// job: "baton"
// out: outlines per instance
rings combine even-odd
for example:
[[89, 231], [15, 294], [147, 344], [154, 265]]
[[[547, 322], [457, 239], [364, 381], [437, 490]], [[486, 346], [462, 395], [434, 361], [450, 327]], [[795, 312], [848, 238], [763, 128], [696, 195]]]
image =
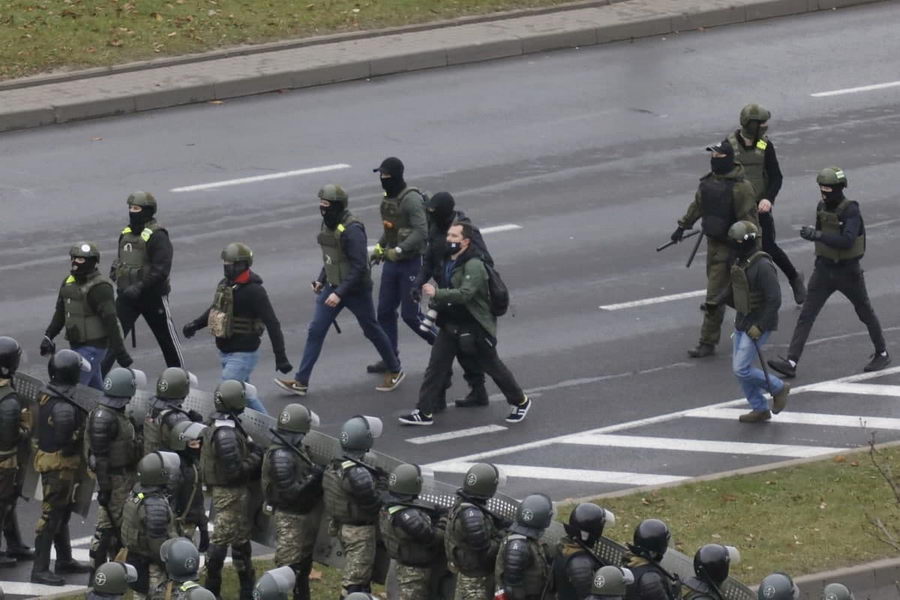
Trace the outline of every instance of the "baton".
[[772, 389], [768, 369], [762, 353], [757, 341], [751, 338], [757, 354], [766, 382], [767, 389], [772, 397], [774, 398], [775, 395]]
[[702, 233], [698, 236], [696, 242], [686, 263], [686, 268], [690, 268], [691, 264], [692, 264], [693, 260], [697, 253], [700, 245], [704, 237]]
[[136, 328], [136, 324], [132, 326], [131, 333], [132, 348], [136, 350], [136, 336], [135, 332]]
[[[335, 329], [338, 334], [342, 334], [342, 331], [335, 318], [335, 320], [332, 323]], [[322, 285], [321, 282], [315, 280], [311, 282], [311, 283], [315, 292], [315, 286], [318, 285]], [[322, 290], [321, 290], [315, 293], [320, 293], [325, 290], [323, 285]]]
[[699, 234], [701, 232], [698, 230], [690, 230], [687, 234], [682, 236], [681, 240], [678, 241], [672, 240], [656, 248], [656, 251], [659, 252], [668, 248], [680, 242], [681, 241], [689, 238]]

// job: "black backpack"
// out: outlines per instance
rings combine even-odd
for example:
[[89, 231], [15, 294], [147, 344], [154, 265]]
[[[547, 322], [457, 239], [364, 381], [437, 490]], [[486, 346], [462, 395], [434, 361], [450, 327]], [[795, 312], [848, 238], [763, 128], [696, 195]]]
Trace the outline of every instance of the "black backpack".
[[490, 265], [483, 263], [488, 276], [488, 283], [490, 310], [495, 317], [503, 316], [508, 311], [510, 300], [508, 288], [497, 271]]

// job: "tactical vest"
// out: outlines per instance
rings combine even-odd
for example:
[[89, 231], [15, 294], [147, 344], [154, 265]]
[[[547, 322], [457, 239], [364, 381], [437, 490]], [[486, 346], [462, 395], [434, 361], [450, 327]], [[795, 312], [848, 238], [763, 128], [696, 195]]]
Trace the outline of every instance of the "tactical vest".
[[508, 588], [509, 595], [513, 598], [524, 600], [541, 600], [551, 574], [549, 565], [545, 559], [540, 543], [523, 535], [515, 533], [507, 536], [501, 545], [497, 555], [502, 557], [509, 542], [517, 539], [526, 540], [531, 561], [531, 566], [525, 573], [523, 583], [513, 586], [506, 586], [502, 583], [505, 566], [502, 559], [498, 561], [497, 576], [497, 587], [503, 585]]
[[120, 236], [116, 269], [116, 283], [120, 291], [132, 285], [142, 281], [144, 270], [149, 267], [150, 261], [147, 246], [154, 232], [161, 228], [154, 219], [146, 222], [143, 230], [139, 233], [133, 232], [130, 226], [124, 228]]
[[129, 554], [138, 554], [145, 557], [150, 557], [153, 553], [141, 522], [140, 509], [147, 496], [141, 491], [133, 491], [124, 504], [122, 515], [122, 522], [120, 531], [122, 544], [128, 549]]
[[17, 464], [15, 460], [18, 450], [18, 446], [20, 439], [21, 411], [21, 405], [9, 380], [2, 380], [5, 382], [0, 387], [0, 468], [16, 468]]
[[713, 176], [708, 176], [702, 180], [699, 187], [700, 195], [701, 227], [704, 234], [710, 239], [727, 243], [727, 232], [736, 219], [733, 206], [733, 188], [736, 180], [730, 179], [723, 179]]
[[106, 339], [107, 334], [99, 315], [87, 300], [90, 290], [97, 285], [106, 284], [112, 287], [112, 282], [97, 271], [93, 272], [87, 275], [84, 283], [77, 282], [75, 277], [71, 275], [67, 278], [60, 291], [60, 296], [63, 300], [65, 315], [66, 338], [72, 345], [79, 345], [90, 341]]
[[206, 485], [213, 486], [232, 486], [236, 484], [222, 472], [221, 461], [217, 455], [213, 438], [216, 432], [225, 426], [234, 429], [240, 450], [241, 461], [248, 455], [246, 439], [236, 427], [233, 420], [225, 419], [216, 419], [211, 426], [206, 428], [203, 433], [201, 446], [200, 467], [203, 480]]
[[430, 565], [435, 558], [438, 549], [432, 544], [424, 544], [413, 539], [400, 528], [393, 525], [393, 517], [404, 510], [418, 510], [407, 505], [388, 505], [381, 509], [379, 519], [379, 528], [389, 556], [401, 565], [423, 567]]
[[[350, 273], [352, 268], [349, 260], [343, 252], [340, 241], [342, 233], [353, 223], [361, 223], [356, 217], [345, 211], [342, 221], [335, 229], [331, 230], [323, 224], [317, 240], [322, 250], [324, 266], [328, 283], [334, 286], [340, 285]], [[364, 285], [367, 287], [371, 285], [371, 273], [367, 262]]]
[[[820, 241], [815, 242], [815, 254], [834, 261], [845, 261], [859, 258], [863, 256], [866, 248], [866, 239], [864, 226], [861, 226], [860, 232], [851, 247], [847, 249], [841, 249], [830, 246]], [[843, 214], [848, 207], [851, 201], [844, 197], [833, 212], [825, 209], [825, 202], [820, 202], [817, 208], [817, 220], [822, 233], [840, 235], [843, 222]], [[862, 218], [860, 214], [860, 220], [862, 225]]]
[[627, 587], [624, 600], [641, 600], [641, 596], [639, 596], [640, 584], [641, 579], [650, 572], [656, 572], [660, 577], [667, 597], [671, 600], [676, 600], [680, 594], [680, 589], [676, 589], [667, 575], [660, 567], [652, 563], [648, 563], [633, 568], [629, 567], [634, 577], [634, 583]]
[[765, 197], [768, 189], [768, 173], [765, 168], [765, 152], [768, 146], [768, 139], [764, 137], [756, 142], [754, 146], [747, 149], [734, 131], [728, 136], [728, 140], [735, 152], [735, 162], [743, 167], [745, 177], [753, 186], [757, 202]]
[[[407, 187], [395, 197], [384, 196], [380, 208], [383, 223], [386, 248], [393, 248], [406, 239], [412, 233], [413, 229], [407, 215], [401, 209], [401, 203], [407, 194], [414, 193], [421, 197], [421, 193], [417, 188]], [[422, 251], [420, 247], [409, 253], [411, 257]]]
[[764, 252], [758, 251], [749, 257], [744, 265], [740, 266], [736, 263], [731, 266], [731, 280], [734, 308], [739, 314], [747, 315], [759, 309], [762, 305], [764, 298], [763, 290], [751, 290], [747, 276], [747, 272], [753, 264], [760, 260], [771, 258]]
[[[480, 577], [489, 575], [494, 572], [496, 553], [490, 551], [486, 554], [474, 549], [468, 544], [465, 534], [459, 521], [458, 516], [465, 508], [474, 507], [481, 511], [481, 507], [467, 502], [459, 502], [451, 510], [448, 516], [447, 529], [445, 536], [445, 551], [449, 569], [455, 573], [462, 573], [469, 577]], [[493, 519], [482, 511], [487, 531], [490, 538], [497, 541], [501, 534], [495, 526]]]
[[264, 456], [261, 475], [261, 486], [267, 502], [275, 509], [296, 514], [306, 514], [316, 506], [321, 496], [321, 487], [315, 486], [309, 489], [307, 494], [298, 499], [289, 498], [283, 498], [280, 494], [279, 488], [272, 479], [271, 474], [270, 460], [273, 452], [279, 450], [289, 453], [294, 464], [294, 471], [298, 483], [304, 480], [311, 474], [309, 464], [301, 459], [294, 451], [276, 440]]
[[218, 285], [212, 306], [209, 312], [207, 325], [211, 334], [216, 337], [226, 339], [231, 338], [234, 334], [262, 336], [264, 329], [261, 319], [234, 316], [234, 289], [238, 284], [232, 284], [224, 279]]
[[133, 468], [143, 455], [141, 454], [142, 448], [139, 443], [133, 423], [122, 411], [118, 411], [105, 406], [99, 406], [90, 413], [88, 420], [88, 430], [90, 430], [92, 422], [100, 411], [107, 411], [115, 417], [117, 424], [117, 437], [110, 443], [109, 456], [109, 466], [113, 468]]
[[706, 582], [702, 581], [695, 577], [691, 577], [684, 582], [683, 586], [684, 590], [683, 595], [683, 600], [722, 600], [720, 595], [710, 590], [710, 586]]
[[[83, 446], [83, 424], [79, 425], [77, 411], [75, 417], [75, 423], [76, 427], [72, 434], [71, 443], [62, 445], [57, 442], [54, 422], [52, 417], [55, 405], [68, 401], [43, 391], [39, 399], [37, 430], [38, 449], [35, 454], [34, 461], [35, 470], [41, 473], [46, 472], [65, 469], [78, 469], [81, 464], [81, 450]], [[71, 454], [63, 455], [63, 450], [72, 451]]]
[[142, 431], [143, 443], [143, 455], [162, 450], [170, 450], [168, 443], [168, 432], [162, 430], [162, 423], [165, 416], [174, 411], [181, 412], [188, 415], [183, 409], [177, 406], [166, 406], [162, 408], [153, 416], [154, 405], [153, 405], [145, 418]]
[[175, 597], [175, 600], [188, 600], [193, 597], [195, 590], [203, 589], [198, 582], [189, 581], [183, 583], [178, 587], [178, 591]]
[[359, 465], [355, 461], [338, 459], [331, 462], [326, 469], [323, 476], [323, 483], [325, 511], [332, 519], [341, 524], [358, 525], [365, 525], [374, 524], [378, 518], [378, 511], [368, 512], [362, 509], [347, 492], [344, 486], [344, 479], [346, 471]]
[[[575, 586], [570, 580], [567, 568], [569, 561], [575, 556], [581, 554], [587, 556], [591, 556], [580, 546], [576, 545], [564, 538], [558, 542], [556, 556], [552, 564], [553, 578], [556, 590], [556, 595], [558, 600], [579, 600]], [[591, 557], [594, 564], [591, 574], [603, 565], [599, 563]]]

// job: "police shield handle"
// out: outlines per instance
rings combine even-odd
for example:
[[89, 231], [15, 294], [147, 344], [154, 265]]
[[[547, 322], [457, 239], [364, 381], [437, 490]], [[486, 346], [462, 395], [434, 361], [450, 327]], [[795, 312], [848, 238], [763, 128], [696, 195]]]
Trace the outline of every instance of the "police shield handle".
[[[659, 252], [668, 248], [680, 242], [671, 240], [670, 240], [670, 241], [656, 248], [656, 252]], [[682, 236], [680, 241], [681, 241], [697, 235], [701, 232], [698, 230], [690, 230]]]
[[697, 240], [692, 250], [686, 263], [686, 268], [690, 268], [691, 265], [699, 249], [701, 243], [704, 237], [702, 232], [698, 231], [699, 235], [697, 236]]

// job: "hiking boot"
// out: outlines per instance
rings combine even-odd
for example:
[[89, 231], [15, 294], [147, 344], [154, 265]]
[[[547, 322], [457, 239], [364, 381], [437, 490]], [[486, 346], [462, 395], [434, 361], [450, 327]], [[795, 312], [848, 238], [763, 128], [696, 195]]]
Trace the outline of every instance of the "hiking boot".
[[381, 360], [373, 364], [368, 365], [366, 368], [367, 373], [379, 374], [388, 372], [388, 368], [386, 364], [383, 360]]
[[777, 414], [781, 412], [786, 406], [791, 387], [788, 383], [785, 382], [781, 390], [773, 396], [773, 400], [772, 413]]
[[482, 386], [476, 388], [472, 388], [466, 397], [455, 401], [455, 406], [459, 408], [480, 407], [485, 407], [489, 405], [489, 398], [486, 389]]
[[424, 426], [432, 426], [434, 422], [433, 416], [427, 415], [417, 409], [408, 414], [398, 418], [399, 423], [403, 425]]
[[66, 580], [62, 577], [53, 573], [48, 570], [43, 571], [32, 571], [30, 578], [31, 582], [45, 585], [56, 586], [62, 586], [66, 584]]
[[506, 418], [505, 421], [509, 423], [518, 423], [524, 420], [531, 407], [532, 403], [530, 399], [526, 395], [523, 401], [519, 404], [513, 407], [512, 410]]
[[796, 362], [792, 363], [789, 359], [780, 356], [775, 359], [771, 359], [767, 361], [768, 366], [776, 371], [786, 378], [794, 378], [796, 375]]
[[864, 367], [864, 371], [869, 372], [878, 371], [887, 367], [891, 362], [891, 358], [887, 351], [873, 354], [869, 363]]
[[792, 290], [795, 302], [798, 306], [802, 305], [805, 301], [807, 294], [806, 287], [804, 281], [804, 275], [802, 271], [798, 271], [794, 278], [789, 280], [789, 283]]
[[405, 378], [405, 373], [402, 369], [398, 372], [385, 372], [383, 381], [381, 385], [375, 387], [376, 390], [382, 392], [389, 392], [394, 391]]
[[688, 353], [689, 357], [694, 358], [701, 358], [713, 355], [715, 349], [713, 345], [701, 342], [695, 347], [689, 350]]
[[307, 395], [308, 389], [308, 384], [303, 384], [293, 379], [286, 379], [274, 378], [273, 380], [276, 386], [288, 392], [301, 396]]
[[765, 422], [771, 419], [771, 413], [769, 410], [759, 411], [754, 410], [739, 416], [739, 421], [743, 423], [756, 423]]

